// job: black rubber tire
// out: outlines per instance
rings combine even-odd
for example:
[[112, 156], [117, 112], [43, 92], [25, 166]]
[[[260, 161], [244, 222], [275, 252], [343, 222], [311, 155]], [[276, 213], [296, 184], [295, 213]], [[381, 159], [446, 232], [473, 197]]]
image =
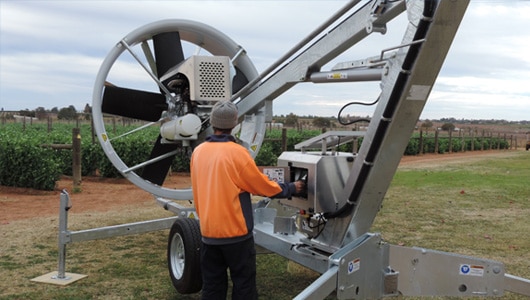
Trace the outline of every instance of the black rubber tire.
[[197, 219], [183, 218], [178, 218], [171, 227], [169, 238], [168, 240], [167, 255], [168, 268], [173, 286], [181, 294], [192, 294], [200, 291], [202, 287], [202, 282], [200, 262], [200, 251], [201, 239], [199, 223]]

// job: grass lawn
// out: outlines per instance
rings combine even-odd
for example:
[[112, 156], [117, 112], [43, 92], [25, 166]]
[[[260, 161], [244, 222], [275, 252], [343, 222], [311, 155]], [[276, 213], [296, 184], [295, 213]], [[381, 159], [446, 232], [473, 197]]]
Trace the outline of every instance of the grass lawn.
[[[470, 163], [404, 168], [398, 170], [371, 231], [381, 232], [384, 239], [390, 243], [408, 246], [415, 246], [497, 260], [505, 263], [507, 273], [530, 279], [530, 153], [522, 151], [516, 155], [498, 159], [487, 159]], [[179, 295], [172, 287], [166, 265], [167, 230], [147, 234], [72, 244], [67, 246], [66, 272], [88, 274], [86, 278], [65, 287], [31, 282], [32, 278], [57, 270], [57, 235], [58, 217], [22, 220], [0, 225], [0, 299], [199, 299], [198, 295]], [[258, 254], [258, 287], [262, 299], [292, 299], [319, 276], [315, 273], [293, 264], [274, 254]], [[76, 230], [170, 216], [168, 212], [153, 204], [137, 207], [129, 207], [122, 210], [103, 213], [86, 213], [69, 215], [70, 230]], [[508, 293], [500, 299], [528, 299]]]

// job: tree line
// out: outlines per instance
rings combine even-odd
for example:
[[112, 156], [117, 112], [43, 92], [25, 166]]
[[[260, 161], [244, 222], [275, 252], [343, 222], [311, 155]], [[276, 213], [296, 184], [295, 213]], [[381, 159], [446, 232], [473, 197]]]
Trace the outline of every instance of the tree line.
[[82, 112], [78, 112], [76, 108], [72, 105], [65, 107], [60, 108], [56, 107], [49, 109], [43, 107], [39, 107], [33, 110], [28, 109], [16, 111], [4, 111], [3, 107], [0, 111], [0, 114], [3, 120], [11, 120], [15, 118], [14, 115], [36, 118], [40, 120], [45, 120], [49, 118], [55, 118], [61, 120], [75, 120], [81, 118], [89, 120], [91, 112], [91, 106], [88, 104], [86, 104]]

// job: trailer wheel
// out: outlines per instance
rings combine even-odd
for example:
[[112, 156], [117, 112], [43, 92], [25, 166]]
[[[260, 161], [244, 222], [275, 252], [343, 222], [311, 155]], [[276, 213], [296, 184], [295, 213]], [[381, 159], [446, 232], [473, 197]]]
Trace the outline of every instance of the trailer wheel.
[[195, 293], [201, 290], [202, 284], [200, 261], [200, 249], [201, 239], [199, 222], [195, 219], [183, 218], [178, 218], [171, 227], [168, 243], [167, 254], [168, 267], [172, 283], [176, 290], [182, 294], [188, 294]]

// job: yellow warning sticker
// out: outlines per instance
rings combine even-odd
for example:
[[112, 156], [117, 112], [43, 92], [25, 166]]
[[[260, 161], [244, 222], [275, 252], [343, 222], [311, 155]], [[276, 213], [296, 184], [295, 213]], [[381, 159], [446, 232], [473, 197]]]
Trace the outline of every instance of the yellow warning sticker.
[[343, 79], [347, 79], [348, 77], [349, 76], [345, 73], [332, 73], [327, 75], [327, 79], [336, 79], [334, 80]]

